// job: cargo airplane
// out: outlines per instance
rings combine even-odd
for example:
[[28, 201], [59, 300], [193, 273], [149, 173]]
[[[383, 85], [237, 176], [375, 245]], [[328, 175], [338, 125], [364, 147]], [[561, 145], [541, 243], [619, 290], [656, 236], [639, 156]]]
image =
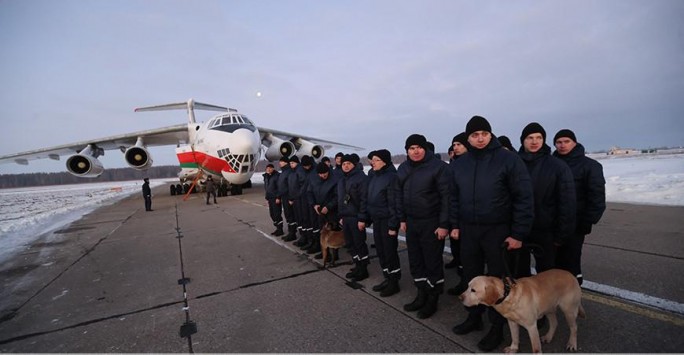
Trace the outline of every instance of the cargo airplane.
[[[144, 170], [152, 166], [153, 161], [147, 146], [177, 145], [176, 154], [182, 170], [178, 177], [182, 179], [194, 178], [200, 171], [204, 176], [211, 175], [231, 185], [231, 194], [241, 194], [243, 184], [248, 183], [262, 154], [266, 160], [274, 161], [284, 157], [310, 155], [317, 161], [325, 155], [325, 147], [339, 146], [358, 150], [363, 148], [256, 126], [248, 117], [234, 109], [196, 102], [191, 98], [186, 102], [138, 108], [134, 112], [181, 109], [187, 109], [189, 123], [68, 144], [59, 146], [0, 156], [0, 163], [14, 162], [26, 166], [30, 160], [46, 158], [57, 160], [63, 155], [68, 155], [66, 166], [68, 172], [78, 177], [93, 178], [100, 176], [105, 169], [98, 159], [107, 150], [117, 149], [121, 151], [127, 164], [133, 169]], [[196, 123], [194, 109], [217, 111], [223, 112], [202, 123]]]

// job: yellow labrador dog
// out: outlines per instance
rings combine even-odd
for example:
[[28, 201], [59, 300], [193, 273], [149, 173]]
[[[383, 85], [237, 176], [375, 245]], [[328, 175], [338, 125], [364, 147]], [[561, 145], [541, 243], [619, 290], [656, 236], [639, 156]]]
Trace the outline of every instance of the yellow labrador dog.
[[[494, 307], [499, 313], [507, 319], [511, 333], [512, 342], [510, 346], [504, 349], [506, 353], [514, 353], [518, 351], [519, 345], [519, 325], [524, 327], [529, 333], [533, 353], [541, 353], [541, 342], [549, 343], [552, 339], [557, 327], [556, 308], [560, 307], [563, 312], [570, 330], [570, 336], [565, 349], [571, 351], [577, 351], [577, 317], [586, 318], [581, 302], [581, 289], [575, 277], [567, 271], [558, 269], [552, 269], [533, 276], [519, 279], [513, 285], [496, 277], [482, 276], [475, 277], [469, 284], [468, 288], [460, 297], [465, 306], [474, 306], [480, 304]], [[549, 331], [540, 339], [536, 321], [545, 315], [548, 317]]]

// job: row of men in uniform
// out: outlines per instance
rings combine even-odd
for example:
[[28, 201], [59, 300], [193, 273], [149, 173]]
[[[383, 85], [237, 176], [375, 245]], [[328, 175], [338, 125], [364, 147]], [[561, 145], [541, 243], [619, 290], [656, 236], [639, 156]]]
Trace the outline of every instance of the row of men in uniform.
[[[446, 239], [450, 239], [454, 260], [445, 267], [458, 267], [461, 281], [447, 293], [458, 295], [465, 291], [470, 280], [482, 274], [503, 277], [507, 268], [514, 270], [514, 277], [530, 276], [530, 245], [535, 244], [535, 266], [538, 273], [555, 267], [568, 270], [582, 283], [581, 252], [584, 239], [605, 211], [605, 182], [601, 165], [588, 157], [571, 130], [563, 129], [554, 136], [555, 153], [546, 143], [546, 132], [539, 123], [533, 122], [523, 128], [520, 139], [522, 145], [518, 152], [504, 146], [492, 132], [491, 124], [482, 116], [474, 116], [468, 122], [463, 132], [453, 138], [449, 164], [444, 162], [434, 153], [434, 145], [420, 134], [411, 134], [404, 143], [408, 159], [395, 169], [387, 149], [375, 150], [368, 155], [372, 169], [366, 176], [357, 156], [337, 154], [335, 168], [323, 161], [314, 167], [313, 159], [304, 156], [302, 162], [281, 160], [280, 176], [271, 166], [264, 175], [271, 214], [277, 228], [274, 235], [284, 234], [278, 205], [283, 207], [288, 225], [286, 240], [294, 240], [297, 228], [301, 230], [298, 243], [312, 252], [320, 251], [317, 236], [323, 223], [341, 222], [355, 266], [346, 276], [357, 281], [367, 278], [368, 252], [365, 229], [372, 223], [373, 235], [385, 281], [372, 288], [384, 297], [399, 293], [398, 281], [401, 276], [397, 246], [397, 235], [401, 231], [405, 232], [410, 272], [417, 290], [415, 298], [403, 307], [407, 311], [417, 311], [417, 318], [428, 318], [436, 312], [439, 296], [443, 293], [444, 273], [443, 253]], [[477, 345], [483, 351], [493, 350], [502, 343], [505, 318], [489, 307], [490, 330]], [[467, 307], [468, 317], [452, 329], [457, 335], [483, 329], [484, 306]], [[515, 256], [511, 265], [506, 265], [504, 253]], [[293, 211], [288, 218], [288, 205]], [[271, 181], [277, 176], [277, 185]]]

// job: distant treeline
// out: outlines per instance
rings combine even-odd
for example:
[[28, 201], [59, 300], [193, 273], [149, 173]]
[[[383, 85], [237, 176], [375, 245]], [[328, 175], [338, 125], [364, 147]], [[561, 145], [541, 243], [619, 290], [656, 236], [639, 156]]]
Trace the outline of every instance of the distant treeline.
[[144, 171], [141, 171], [130, 168], [116, 168], [106, 169], [103, 174], [96, 178], [79, 178], [67, 172], [51, 173], [37, 173], [15, 174], [0, 175], [0, 188], [9, 188], [56, 185], [68, 184], [102, 182], [117, 181], [141, 180], [146, 177], [151, 179], [160, 178], [170, 178], [177, 177], [180, 170], [180, 166], [159, 166], [157, 167], [152, 167]]

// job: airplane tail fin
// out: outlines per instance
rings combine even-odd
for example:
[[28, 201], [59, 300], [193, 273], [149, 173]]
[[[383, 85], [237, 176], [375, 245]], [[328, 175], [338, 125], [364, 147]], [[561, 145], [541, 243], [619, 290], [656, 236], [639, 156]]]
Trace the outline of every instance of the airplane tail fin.
[[194, 109], [199, 109], [206, 110], [227, 112], [228, 111], [235, 111], [234, 109], [230, 109], [225, 107], [197, 102], [190, 98], [187, 102], [176, 103], [152, 106], [146, 107], [136, 108], [133, 112], [155, 111], [168, 110], [187, 109], [189, 121], [191, 123], [195, 123]]

